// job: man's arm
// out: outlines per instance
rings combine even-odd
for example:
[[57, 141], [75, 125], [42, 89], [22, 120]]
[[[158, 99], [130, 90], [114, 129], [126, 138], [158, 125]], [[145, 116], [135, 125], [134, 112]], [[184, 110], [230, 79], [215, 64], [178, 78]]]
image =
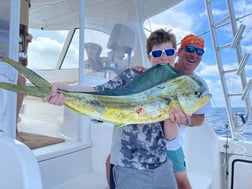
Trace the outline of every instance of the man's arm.
[[184, 125], [192, 127], [197, 126], [201, 126], [203, 123], [205, 118], [205, 114], [191, 114], [193, 115], [189, 117]]
[[164, 127], [163, 127], [165, 138], [168, 140], [173, 140], [178, 134], [179, 130], [179, 126], [178, 124], [173, 122], [169, 119], [168, 119], [164, 121]]

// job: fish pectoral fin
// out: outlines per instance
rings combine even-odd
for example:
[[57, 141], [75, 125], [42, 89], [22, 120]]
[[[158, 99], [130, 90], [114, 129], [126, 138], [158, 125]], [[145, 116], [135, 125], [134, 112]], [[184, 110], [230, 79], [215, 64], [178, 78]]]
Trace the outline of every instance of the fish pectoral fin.
[[[9, 83], [1, 82], [0, 83], [0, 88], [4, 89], [21, 94], [26, 95], [38, 97], [44, 98], [47, 94], [44, 89], [44, 91], [39, 88], [35, 86], [23, 86]], [[50, 92], [50, 89], [49, 90]]]
[[31, 81], [31, 83], [37, 87], [42, 89], [47, 88], [51, 88], [51, 84], [46, 80], [36, 73], [30, 69], [15, 61], [7, 57], [0, 56], [0, 60], [1, 59], [6, 63], [10, 65], [16, 69], [17, 69], [20, 74], [21, 74], [30, 81]]

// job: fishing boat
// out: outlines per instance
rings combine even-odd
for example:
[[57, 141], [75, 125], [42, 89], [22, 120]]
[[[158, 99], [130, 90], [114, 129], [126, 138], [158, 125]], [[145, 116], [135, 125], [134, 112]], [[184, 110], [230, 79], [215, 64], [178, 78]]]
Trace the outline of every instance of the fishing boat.
[[[84, 86], [101, 84], [116, 76], [121, 71], [127, 67], [137, 65], [149, 67], [145, 49], [146, 36], [150, 31], [146, 30], [145, 23], [152, 17], [166, 11], [182, 2], [181, 0], [44, 0], [32, 0], [29, 12], [29, 30], [36, 32], [41, 32], [41, 36], [48, 34], [54, 37], [46, 43], [52, 43], [51, 51], [55, 51], [56, 57], [50, 57], [43, 53], [36, 55], [36, 60], [42, 59], [44, 64], [36, 67], [36, 63], [29, 62], [27, 66], [50, 82], [63, 82], [72, 85], [79, 84]], [[103, 189], [108, 188], [105, 169], [105, 160], [110, 151], [113, 125], [109, 123], [97, 121], [78, 114], [63, 106], [56, 106], [41, 102], [41, 99], [29, 96], [25, 97], [21, 111], [21, 122], [17, 125], [24, 142], [16, 140], [16, 94], [0, 88], [0, 143], [1, 147], [0, 164], [0, 188], [11, 189], [77, 189], [81, 188], [96, 189]], [[216, 22], [210, 0], [205, 0], [205, 5], [208, 17], [210, 31], [224, 93], [231, 137], [221, 137], [216, 134], [206, 121], [201, 127], [188, 128], [185, 133], [185, 144], [184, 149], [186, 158], [188, 175], [193, 189], [252, 189], [252, 141], [240, 140], [239, 133], [246, 128], [251, 117], [251, 105], [249, 96], [252, 85], [252, 80], [247, 81], [246, 72], [246, 64], [250, 54], [241, 52], [240, 41], [246, 25], [237, 26], [237, 20], [231, 0], [226, 0], [228, 16]], [[19, 29], [21, 1], [13, 0], [0, 0], [1, 4], [0, 9], [0, 54], [18, 61], [19, 51]], [[16, 70], [1, 61], [0, 66], [0, 81], [16, 83], [18, 74]], [[229, 90], [225, 77], [226, 73], [239, 75], [241, 80], [242, 90], [239, 94], [232, 94]], [[233, 50], [237, 59], [237, 69], [225, 70], [223, 66], [224, 61], [221, 51]], [[224, 24], [229, 26], [233, 39], [226, 44], [218, 44], [218, 27]], [[233, 116], [231, 98], [237, 96], [244, 102], [245, 112]], [[61, 38], [64, 42], [59, 51], [53, 44], [53, 38]], [[26, 85], [32, 85], [28, 81]]]

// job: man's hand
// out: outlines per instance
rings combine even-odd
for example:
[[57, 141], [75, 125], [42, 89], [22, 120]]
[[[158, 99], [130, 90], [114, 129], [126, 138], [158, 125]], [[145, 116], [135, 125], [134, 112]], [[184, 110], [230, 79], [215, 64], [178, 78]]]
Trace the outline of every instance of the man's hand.
[[188, 121], [188, 119], [192, 116], [185, 113], [185, 112], [179, 109], [175, 108], [173, 109], [172, 110], [170, 114], [169, 120], [173, 123], [181, 124], [186, 125], [187, 125]]

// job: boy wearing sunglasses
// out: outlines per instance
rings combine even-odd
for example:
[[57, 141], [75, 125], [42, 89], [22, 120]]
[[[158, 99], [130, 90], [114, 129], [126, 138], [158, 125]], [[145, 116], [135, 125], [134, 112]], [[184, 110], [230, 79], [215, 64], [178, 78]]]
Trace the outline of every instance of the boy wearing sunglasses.
[[[174, 121], [176, 117], [181, 117], [180, 111], [174, 109], [171, 113], [170, 118], [164, 121], [150, 124], [132, 124], [122, 127], [114, 127], [113, 132], [112, 142], [109, 165], [110, 175], [111, 180], [110, 184], [110, 188], [122, 189], [127, 188], [162, 188], [177, 189], [177, 184], [173, 172], [171, 160], [167, 159], [166, 150], [166, 140], [174, 139], [177, 135], [179, 129], [178, 124]], [[140, 67], [136, 67], [132, 68], [127, 68], [116, 77], [101, 85], [93, 87], [70, 86], [59, 83], [54, 83], [52, 87], [52, 94], [44, 98], [42, 101], [57, 105], [63, 105], [65, 101], [65, 97], [61, 94], [57, 94], [57, 89], [60, 89], [72, 91], [79, 91], [106, 90], [126, 85], [133, 79], [141, 75], [145, 69]], [[175, 35], [167, 31], [161, 29], [156, 31], [151, 34], [147, 41], [147, 55], [151, 62], [151, 65], [160, 64], [174, 63], [175, 59], [176, 40]]]
[[[172, 160], [173, 164], [173, 168], [178, 185], [178, 189], [192, 189], [186, 172], [185, 159], [182, 147], [184, 143], [182, 135], [186, 127], [199, 126], [203, 123], [206, 113], [210, 110], [211, 106], [210, 102], [209, 102], [199, 110], [193, 113], [188, 119], [186, 123], [182, 122], [176, 118], [176, 121], [180, 124], [179, 130], [179, 134], [175, 139], [171, 141], [167, 141], [167, 154], [168, 158]], [[193, 75], [199, 78], [202, 82], [207, 90], [203, 92], [202, 96], [209, 93], [207, 85], [204, 80], [195, 74], [194, 71], [197, 67], [201, 61], [202, 57], [204, 53], [204, 40], [196, 35], [191, 34], [186, 36], [182, 39], [180, 48], [179, 48], [177, 53], [178, 59], [174, 66], [177, 70], [187, 75]]]
[[[151, 33], [147, 40], [146, 44], [147, 56], [150, 61], [152, 67], [153, 66], [157, 64], [168, 64], [173, 65], [175, 61], [176, 55], [176, 39], [175, 35], [170, 32], [163, 29], [159, 29]], [[117, 176], [115, 176], [115, 172], [113, 171], [116, 163], [112, 163], [116, 161], [112, 159], [114, 157], [110, 158], [110, 154], [106, 160], [106, 167], [107, 179], [110, 186], [110, 189], [114, 189], [119, 187], [114, 183], [119, 181], [113, 179]], [[170, 120], [165, 122], [164, 124], [174, 127], [174, 123], [176, 125], [173, 118], [175, 114], [178, 116], [178, 110], [175, 110], [171, 113], [174, 115], [172, 115]], [[141, 66], [135, 66], [134, 65], [133, 70], [138, 71], [142, 73], [147, 69]], [[144, 180], [139, 180], [138, 183], [139, 181], [140, 186], [144, 188], [144, 182], [149, 183]], [[171, 182], [171, 178], [168, 178], [167, 182]], [[170, 188], [177, 188], [177, 184], [172, 187]], [[145, 186], [150, 188], [150, 185], [145, 185]], [[130, 188], [128, 183], [127, 183], [128, 187]], [[140, 175], [140, 169], [139, 171], [138, 175], [139, 173]], [[162, 177], [159, 178], [162, 180]], [[170, 175], [168, 171], [167, 173]], [[113, 150], [112, 153], [113, 155]], [[137, 176], [136, 179], [138, 178]], [[159, 183], [160, 184], [163, 182]], [[135, 187], [137, 186], [136, 184]]]
[[[170, 65], [174, 66], [174, 64], [176, 56], [176, 41], [175, 36], [168, 31], [161, 29], [160, 29], [151, 33], [147, 40], [146, 44], [147, 56], [151, 64], [151, 66], [153, 66], [157, 64], [165, 64], [169, 63]], [[110, 156], [107, 157], [106, 163], [107, 179], [110, 184], [110, 189], [114, 189], [115, 187], [113, 172], [112, 172], [114, 165], [110, 159]], [[184, 114], [185, 113], [178, 110], [174, 110], [174, 116], [171, 116], [171, 121], [176, 124], [178, 119], [180, 122], [178, 123], [186, 123], [189, 116]], [[139, 70], [137, 71], [143, 72], [147, 69], [146, 68], [139, 66], [135, 66], [134, 69]], [[186, 177], [182, 180], [188, 181], [190, 187], [190, 184], [186, 175], [185, 174]], [[184, 159], [182, 156], [182, 160], [184, 163]], [[175, 180], [179, 181], [181, 180], [177, 179]], [[180, 185], [179, 182], [178, 185]], [[170, 159], [173, 160], [175, 159]]]

